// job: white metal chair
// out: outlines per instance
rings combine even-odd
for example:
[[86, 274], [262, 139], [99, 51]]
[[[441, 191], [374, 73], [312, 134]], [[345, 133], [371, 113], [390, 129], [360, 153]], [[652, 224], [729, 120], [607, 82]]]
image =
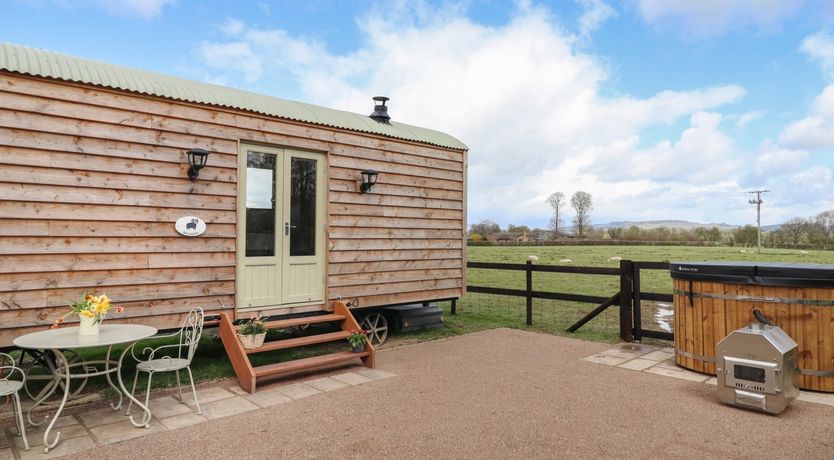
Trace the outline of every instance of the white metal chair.
[[[202, 414], [198, 400], [190, 365], [199, 343], [203, 327], [204, 315], [202, 308], [198, 307], [190, 311], [182, 325], [181, 329], [171, 334], [154, 336], [154, 338], [167, 337], [178, 337], [178, 343], [160, 346], [155, 348], [147, 347], [142, 350], [141, 357], [148, 356], [144, 359], [134, 356], [138, 362], [131, 391], [134, 396], [139, 372], [148, 372], [148, 381], [145, 399], [145, 406], [148, 406], [152, 377], [155, 372], [175, 372], [180, 402], [184, 403], [179, 371], [185, 368], [188, 373], [198, 414]], [[130, 415], [132, 400], [127, 408], [127, 415]], [[143, 421], [146, 425], [150, 420]], [[147, 412], [145, 418], [149, 418]]]
[[[25, 450], [30, 449], [25, 432], [25, 426], [23, 418], [23, 412], [19, 396], [18, 391], [24, 387], [25, 381], [25, 374], [22, 369], [14, 365], [14, 359], [9, 355], [4, 353], [0, 353], [0, 397], [4, 396], [9, 397], [13, 400], [16, 424], [18, 429], [18, 435], [22, 437]], [[20, 374], [20, 380], [14, 380], [10, 377], [16, 372]], [[9, 361], [10, 365], [4, 365], [4, 361]]]

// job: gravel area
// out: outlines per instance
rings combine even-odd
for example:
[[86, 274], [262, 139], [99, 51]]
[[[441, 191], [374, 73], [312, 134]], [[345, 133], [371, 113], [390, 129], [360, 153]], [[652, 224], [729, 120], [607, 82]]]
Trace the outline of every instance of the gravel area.
[[433, 458], [797, 458], [832, 458], [834, 451], [834, 407], [797, 401], [777, 417], [720, 405], [714, 386], [588, 362], [581, 358], [610, 349], [611, 345], [509, 329], [500, 329], [383, 351], [377, 354], [377, 368], [397, 374], [391, 378], [117, 444], [93, 450], [87, 458]]

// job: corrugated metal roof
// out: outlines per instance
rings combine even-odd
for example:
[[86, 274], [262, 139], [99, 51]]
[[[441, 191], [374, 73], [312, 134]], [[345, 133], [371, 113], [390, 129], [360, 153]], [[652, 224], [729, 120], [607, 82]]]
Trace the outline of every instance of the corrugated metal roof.
[[0, 69], [30, 75], [88, 84], [179, 100], [244, 110], [281, 118], [385, 136], [463, 150], [467, 149], [466, 145], [450, 135], [437, 131], [393, 121], [389, 124], [380, 123], [364, 115], [297, 102], [245, 91], [97, 61], [9, 43], [0, 43]]

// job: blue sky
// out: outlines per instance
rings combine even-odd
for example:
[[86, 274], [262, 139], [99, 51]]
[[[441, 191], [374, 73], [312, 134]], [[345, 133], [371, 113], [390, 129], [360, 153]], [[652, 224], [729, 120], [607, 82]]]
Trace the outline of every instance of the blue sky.
[[312, 0], [255, 1], [125, 0], [6, 0], [0, 40], [12, 42], [363, 113], [371, 111], [371, 95], [389, 95], [394, 119], [450, 132], [470, 146], [469, 220], [545, 226], [551, 212], [545, 200], [553, 192], [589, 191], [596, 198], [592, 221], [675, 219], [738, 224], [754, 222], [755, 212], [745, 192], [758, 187], [771, 189], [762, 212], [765, 225], [834, 208], [834, 26], [834, 4], [821, 0], [623, 0], [564, 0], [551, 2], [478, 0], [452, 2]]

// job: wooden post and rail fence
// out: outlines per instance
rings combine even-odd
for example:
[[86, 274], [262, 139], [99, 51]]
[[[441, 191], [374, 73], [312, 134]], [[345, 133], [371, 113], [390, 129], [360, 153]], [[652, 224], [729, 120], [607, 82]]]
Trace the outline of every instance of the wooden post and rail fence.
[[[619, 306], [620, 339], [627, 341], [640, 341], [644, 337], [666, 340], [673, 340], [673, 333], [643, 329], [641, 304], [643, 300], [652, 301], [673, 302], [673, 294], [665, 293], [643, 292], [641, 288], [640, 276], [641, 270], [669, 270], [669, 262], [653, 262], [621, 260], [619, 268], [540, 265], [528, 261], [524, 264], [494, 263], [488, 262], [467, 262], [467, 268], [519, 271], [526, 272], [526, 289], [514, 289], [467, 285], [467, 292], [522, 297], [526, 298], [526, 325], [533, 325], [533, 299], [545, 299], [597, 304], [599, 305], [565, 331], [574, 332], [613, 305]], [[601, 276], [618, 276], [620, 281], [620, 290], [609, 297], [533, 290], [533, 272], [562, 273]], [[451, 313], [456, 314], [456, 303], [453, 301]]]

